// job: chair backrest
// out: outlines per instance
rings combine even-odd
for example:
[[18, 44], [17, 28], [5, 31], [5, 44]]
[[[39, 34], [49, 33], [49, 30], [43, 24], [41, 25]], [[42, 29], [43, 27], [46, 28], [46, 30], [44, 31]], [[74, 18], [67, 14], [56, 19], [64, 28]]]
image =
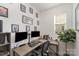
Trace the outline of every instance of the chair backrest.
[[48, 49], [49, 45], [49, 41], [45, 42], [43, 45], [42, 52], [46, 52]]
[[43, 38], [44, 39], [48, 40], [49, 39], [49, 35], [44, 35]]

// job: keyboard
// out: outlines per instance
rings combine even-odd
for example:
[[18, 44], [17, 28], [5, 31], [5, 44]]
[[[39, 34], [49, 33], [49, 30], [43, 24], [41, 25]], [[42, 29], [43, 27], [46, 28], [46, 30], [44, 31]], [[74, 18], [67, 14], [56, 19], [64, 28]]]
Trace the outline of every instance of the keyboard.
[[33, 42], [31, 42], [30, 47], [33, 47], [40, 43], [39, 41], [35, 42], [37, 41]]

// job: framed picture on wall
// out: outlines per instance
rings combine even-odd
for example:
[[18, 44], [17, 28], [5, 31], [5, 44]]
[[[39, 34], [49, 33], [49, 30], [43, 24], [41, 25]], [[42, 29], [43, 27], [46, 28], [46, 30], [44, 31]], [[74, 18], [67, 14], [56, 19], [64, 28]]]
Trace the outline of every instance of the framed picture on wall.
[[78, 32], [79, 30], [79, 4], [78, 4], [75, 10], [75, 27]]
[[38, 13], [36, 13], [36, 18], [38, 18]]
[[37, 27], [35, 25], [34, 27], [34, 31], [37, 31]]
[[19, 25], [15, 24], [11, 24], [11, 32], [19, 32]]
[[20, 4], [20, 11], [24, 12], [25, 14], [26, 12], [26, 6], [22, 4]]
[[7, 17], [8, 19], [8, 8], [1, 6], [0, 7], [0, 16]]
[[22, 16], [22, 23], [27, 24], [28, 24], [32, 25], [33, 23], [33, 19], [27, 16], [23, 15]]
[[26, 32], [29, 32], [30, 30], [30, 26], [27, 26], [26, 24]]
[[32, 14], [33, 14], [33, 8], [29, 7], [29, 13]]
[[39, 21], [37, 21], [37, 25], [39, 25]]

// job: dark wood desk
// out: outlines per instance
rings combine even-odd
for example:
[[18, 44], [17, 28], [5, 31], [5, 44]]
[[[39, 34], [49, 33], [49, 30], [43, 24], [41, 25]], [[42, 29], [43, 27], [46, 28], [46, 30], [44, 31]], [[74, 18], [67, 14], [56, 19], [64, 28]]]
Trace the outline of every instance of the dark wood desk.
[[16, 48], [13, 49], [13, 52], [20, 56], [23, 56], [29, 53], [39, 46], [45, 43], [46, 42], [48, 41], [46, 40], [40, 39], [41, 40], [36, 40], [41, 42], [39, 43], [35, 46], [34, 47], [30, 47], [27, 43], [23, 46]]

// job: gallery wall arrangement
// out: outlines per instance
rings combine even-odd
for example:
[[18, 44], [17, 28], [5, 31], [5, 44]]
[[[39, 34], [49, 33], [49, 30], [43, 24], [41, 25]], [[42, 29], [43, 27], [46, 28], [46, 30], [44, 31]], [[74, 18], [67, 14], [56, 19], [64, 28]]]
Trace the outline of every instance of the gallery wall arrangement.
[[[25, 24], [26, 24], [33, 25], [33, 18], [29, 17], [25, 15], [22, 15], [22, 23]], [[21, 4], [20, 5], [20, 11], [24, 13], [27, 13], [26, 10], [27, 9], [25, 5]], [[29, 11], [28, 12], [33, 15], [34, 12], [32, 11], [34, 11], [33, 8], [29, 7]], [[30, 30], [30, 26], [28, 26], [26, 25], [26, 31], [29, 32]], [[37, 19], [38, 17], [38, 13], [36, 11], [35, 16]], [[34, 26], [34, 30], [37, 31], [37, 27], [35, 26]], [[37, 21], [37, 25], [39, 25], [39, 21]]]
[[[22, 23], [25, 24], [26, 24], [33, 25], [33, 21], [34, 19], [25, 15], [22, 15]], [[21, 4], [20, 5], [20, 11], [26, 13], [27, 13], [26, 10], [27, 9], [25, 5]], [[33, 10], [34, 12], [33, 8], [29, 7], [29, 13], [33, 15], [34, 14]], [[29, 32], [30, 30], [30, 26], [28, 26], [26, 25], [26, 31]], [[35, 12], [35, 17], [38, 18], [38, 14], [39, 13]], [[37, 31], [37, 26], [34, 26], [34, 31]], [[35, 22], [38, 24], [35, 25], [39, 25], [39, 21]]]
[[[26, 26], [25, 26], [26, 29], [25, 29], [26, 31], [30, 31], [30, 26], [33, 25], [33, 23], [35, 19], [32, 18], [32, 17], [28, 16], [25, 15], [26, 13], [29, 12], [29, 14], [31, 14], [37, 18], [40, 18], [38, 17], [38, 13], [37, 12], [34, 12], [34, 9], [32, 7], [28, 7], [28, 8], [26, 7], [26, 5], [23, 4], [19, 4], [20, 9], [19, 9], [20, 12], [22, 12], [22, 24], [25, 24]], [[9, 9], [7, 7], [4, 7], [4, 6], [0, 6], [0, 15], [1, 17], [10, 18], [8, 16], [9, 13], [8, 12], [9, 12]], [[11, 24], [11, 31], [12, 33], [19, 32], [19, 29], [21, 29], [19, 28], [20, 25], [17, 24]], [[0, 20], [0, 32], [3, 32], [3, 20]], [[36, 25], [39, 25], [39, 20], [36, 20]], [[37, 26], [34, 26], [34, 30], [37, 31]], [[26, 12], [27, 9], [29, 10]], [[27, 25], [29, 25], [27, 26]], [[24, 14], [25, 13], [25, 14]]]

